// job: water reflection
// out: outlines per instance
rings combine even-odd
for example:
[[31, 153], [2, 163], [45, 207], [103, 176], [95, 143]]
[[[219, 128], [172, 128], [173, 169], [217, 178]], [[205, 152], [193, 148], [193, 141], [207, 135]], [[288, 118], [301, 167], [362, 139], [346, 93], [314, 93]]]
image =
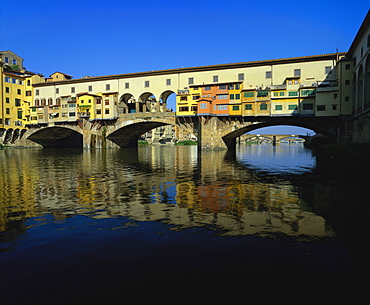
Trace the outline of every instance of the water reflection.
[[[2, 169], [0, 209], [0, 230], [5, 231], [14, 223], [22, 224], [26, 219], [51, 214], [59, 221], [74, 215], [84, 215], [94, 219], [112, 218], [122, 216], [137, 221], [157, 221], [172, 225], [174, 230], [203, 226], [216, 230], [218, 234], [231, 236], [240, 235], [247, 235], [276, 237], [282, 234], [302, 239], [322, 238], [335, 235], [333, 231], [326, 223], [324, 218], [312, 212], [308, 203], [300, 195], [303, 191], [289, 179], [264, 181], [258, 177], [258, 172], [264, 172], [268, 166], [273, 174], [280, 173], [299, 174], [313, 168], [315, 160], [303, 148], [271, 148], [276, 151], [271, 154], [256, 146], [255, 148], [241, 147], [236, 156], [230, 158], [226, 151], [203, 151], [198, 159], [196, 147], [150, 147], [137, 149], [99, 150], [14, 150], [2, 151], [0, 157], [2, 164], [7, 164]], [[293, 155], [305, 165], [301, 167], [294, 163]]]

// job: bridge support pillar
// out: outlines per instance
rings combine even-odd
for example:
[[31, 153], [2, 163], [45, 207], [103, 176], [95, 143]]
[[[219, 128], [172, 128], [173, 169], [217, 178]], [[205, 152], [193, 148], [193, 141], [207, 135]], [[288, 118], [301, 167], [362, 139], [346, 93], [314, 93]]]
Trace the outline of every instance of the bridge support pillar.
[[[203, 149], [227, 149], [228, 147], [224, 141], [222, 137], [221, 130], [223, 130], [224, 125], [217, 117], [203, 116], [199, 116], [198, 137], [198, 148]], [[234, 145], [235, 147], [235, 142]]]

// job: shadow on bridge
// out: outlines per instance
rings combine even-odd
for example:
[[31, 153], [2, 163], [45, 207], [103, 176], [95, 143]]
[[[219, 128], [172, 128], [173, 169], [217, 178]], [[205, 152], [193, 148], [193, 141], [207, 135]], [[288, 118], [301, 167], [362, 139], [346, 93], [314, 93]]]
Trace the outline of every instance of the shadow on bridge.
[[45, 148], [83, 148], [83, 135], [80, 133], [72, 129], [63, 127], [49, 127], [47, 128], [43, 128], [31, 134], [31, 135], [26, 138], [38, 144], [43, 146]]

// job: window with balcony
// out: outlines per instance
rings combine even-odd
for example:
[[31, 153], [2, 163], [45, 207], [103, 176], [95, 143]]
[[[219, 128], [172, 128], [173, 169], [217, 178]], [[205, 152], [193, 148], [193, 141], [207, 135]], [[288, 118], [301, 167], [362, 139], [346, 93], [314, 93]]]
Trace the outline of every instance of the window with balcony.
[[250, 97], [254, 97], [254, 92], [244, 92], [244, 97], [246, 98]]

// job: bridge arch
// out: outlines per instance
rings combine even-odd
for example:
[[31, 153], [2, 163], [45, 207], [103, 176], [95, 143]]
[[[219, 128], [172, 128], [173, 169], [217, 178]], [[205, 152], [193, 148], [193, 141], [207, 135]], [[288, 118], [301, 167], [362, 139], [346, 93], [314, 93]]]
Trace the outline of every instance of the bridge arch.
[[141, 107], [139, 108], [141, 108], [139, 112], [159, 112], [159, 103], [157, 100], [155, 95], [151, 92], [143, 92], [139, 97], [138, 101]]
[[302, 120], [302, 122], [296, 121], [297, 122], [271, 121], [268, 120], [264, 122], [254, 123], [243, 127], [235, 129], [234, 131], [228, 132], [226, 131], [222, 138], [228, 148], [234, 148], [236, 143], [236, 138], [237, 138], [244, 134], [264, 127], [268, 127], [282, 125], [286, 125], [296, 127], [300, 127], [309, 129], [314, 131], [318, 134], [321, 134], [325, 136], [331, 141], [335, 142], [337, 137], [335, 129], [330, 124], [326, 125], [325, 124], [321, 125], [314, 122], [306, 121]]
[[45, 128], [38, 129], [28, 136], [26, 134], [26, 138], [38, 144], [43, 146], [45, 148], [83, 148], [83, 138], [82, 131], [80, 132], [76, 130], [71, 128], [61, 127], [47, 127]]
[[123, 114], [128, 113], [135, 112], [136, 108], [136, 101], [134, 97], [131, 93], [125, 93], [120, 97], [119, 102], [118, 108], [119, 110], [119, 114]]
[[163, 126], [171, 125], [175, 125], [175, 113], [164, 113], [159, 117], [151, 117], [149, 113], [145, 114], [136, 114], [135, 118], [127, 119], [120, 119], [116, 124], [114, 128], [108, 129], [106, 134], [106, 138], [114, 143], [119, 146], [123, 148], [138, 147], [138, 140], [140, 136], [153, 129]]
[[[171, 95], [175, 95], [177, 94], [173, 91], [171, 90], [167, 90], [165, 91], [160, 95], [160, 99], [159, 99], [165, 107], [163, 107], [165, 112], [168, 108], [168, 100]], [[176, 105], [174, 105], [174, 109], [176, 109]]]

